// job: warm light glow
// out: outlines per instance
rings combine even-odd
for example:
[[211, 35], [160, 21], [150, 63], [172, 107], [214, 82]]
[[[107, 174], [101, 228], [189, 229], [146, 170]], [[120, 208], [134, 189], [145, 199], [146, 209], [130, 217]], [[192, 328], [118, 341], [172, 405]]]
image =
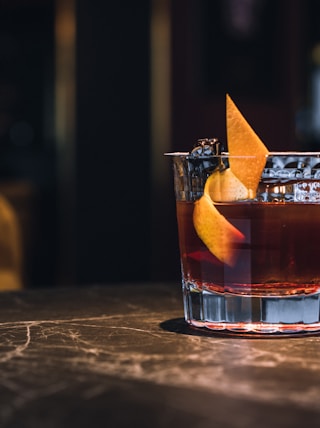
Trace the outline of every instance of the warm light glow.
[[152, 150], [152, 176], [153, 181], [157, 182], [164, 179], [170, 179], [167, 175], [163, 173], [163, 167], [169, 163], [163, 157], [163, 153], [170, 150], [170, 121], [171, 113], [170, 96], [171, 92], [170, 35], [169, 4], [169, 0], [153, 0], [152, 5], [151, 30], [151, 128]]
[[55, 36], [56, 56], [55, 55], [56, 63], [56, 104], [55, 108], [56, 126], [56, 130], [58, 142], [58, 146], [62, 149], [64, 144], [72, 142], [73, 138], [75, 118], [75, 40], [76, 35], [75, 12], [75, 0], [57, 0], [56, 5]]
[[57, 151], [58, 157], [57, 161], [59, 194], [59, 215], [61, 242], [59, 266], [59, 283], [67, 283], [73, 281], [72, 277], [74, 268], [74, 244], [73, 215], [75, 208], [75, 144], [76, 102], [76, 17], [75, 6], [76, 0], [56, 0], [55, 30], [55, 134], [57, 145]]

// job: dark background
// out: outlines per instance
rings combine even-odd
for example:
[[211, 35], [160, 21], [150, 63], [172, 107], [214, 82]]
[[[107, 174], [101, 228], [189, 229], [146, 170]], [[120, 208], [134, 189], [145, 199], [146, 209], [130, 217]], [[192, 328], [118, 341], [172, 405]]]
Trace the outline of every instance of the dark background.
[[[151, 39], [153, 19], [158, 12], [159, 0], [122, 1], [2, 0], [0, 7], [0, 190], [11, 200], [19, 216], [24, 237], [25, 281], [27, 287], [148, 280], [179, 280], [179, 263], [174, 204], [169, 162], [159, 157], [160, 173], [154, 183], [152, 155], [154, 140], [152, 133], [152, 83], [151, 62], [153, 53]], [[230, 0], [164, 0], [162, 4], [162, 14], [170, 31], [170, 122], [168, 147], [172, 150], [189, 150], [198, 138], [216, 136], [225, 140], [225, 92], [229, 93], [270, 150], [320, 150], [320, 140], [310, 118], [314, 109], [314, 88], [312, 79], [320, 62], [317, 48], [320, 41], [320, 2], [315, 0], [253, 0], [249, 2]], [[64, 68], [58, 60], [57, 24], [62, 5], [68, 6], [76, 31], [75, 43], [71, 46], [76, 61], [71, 72], [74, 91], [73, 103], [68, 101], [68, 85], [61, 87], [65, 92], [66, 104], [57, 95], [57, 72], [68, 74], [68, 57]], [[56, 118], [59, 107], [74, 119], [69, 121], [61, 143]]]

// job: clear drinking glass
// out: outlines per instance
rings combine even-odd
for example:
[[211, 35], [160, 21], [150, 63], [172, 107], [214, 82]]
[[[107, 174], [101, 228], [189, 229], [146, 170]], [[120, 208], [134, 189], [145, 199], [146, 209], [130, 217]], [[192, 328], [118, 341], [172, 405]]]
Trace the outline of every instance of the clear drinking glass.
[[185, 153], [169, 153], [173, 161], [174, 179], [181, 263], [185, 320], [192, 325], [220, 331], [281, 334], [285, 333], [312, 332], [320, 330], [319, 308], [320, 284], [320, 153], [291, 152], [281, 153], [275, 152], [268, 155], [257, 193], [253, 199], [222, 201], [213, 205], [242, 235], [243, 239], [228, 243], [234, 254], [233, 264], [222, 263], [207, 247], [199, 237], [195, 229], [193, 215], [196, 202], [203, 196], [206, 179], [222, 163], [228, 167], [230, 159], [228, 154], [195, 156]]

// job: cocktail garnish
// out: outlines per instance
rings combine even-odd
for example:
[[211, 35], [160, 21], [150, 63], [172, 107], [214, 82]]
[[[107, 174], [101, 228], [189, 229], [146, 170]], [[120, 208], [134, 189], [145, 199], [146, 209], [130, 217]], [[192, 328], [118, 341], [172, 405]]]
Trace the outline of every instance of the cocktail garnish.
[[205, 184], [204, 193], [208, 195], [213, 202], [228, 202], [238, 200], [246, 200], [249, 196], [248, 190], [234, 174], [230, 168], [227, 168], [221, 171], [218, 169], [213, 172], [208, 178]]
[[226, 96], [226, 119], [227, 133], [228, 149], [230, 157], [229, 160], [231, 170], [249, 191], [250, 199], [255, 197], [262, 172], [265, 166], [268, 150], [264, 144], [257, 135], [248, 123], [236, 106], [228, 94]]
[[228, 265], [233, 266], [235, 259], [235, 244], [244, 241], [244, 235], [236, 228], [222, 215], [219, 212], [208, 195], [204, 194], [200, 199], [195, 202], [193, 217], [194, 225], [198, 235], [203, 242], [212, 254], [217, 257], [220, 261]]
[[[244, 235], [223, 216], [214, 205], [215, 202], [228, 202], [255, 198], [257, 189], [266, 161], [268, 150], [235, 105], [227, 93], [226, 100], [226, 120], [229, 157], [229, 168], [219, 159], [217, 166], [206, 181], [203, 196], [195, 202], [193, 217], [194, 227], [199, 237], [214, 256], [227, 265], [233, 265], [236, 257], [236, 248], [235, 244], [244, 241]], [[194, 153], [200, 156], [221, 155], [221, 146], [217, 139], [213, 139], [211, 144], [208, 144], [210, 139], [200, 140], [199, 146], [194, 149]]]

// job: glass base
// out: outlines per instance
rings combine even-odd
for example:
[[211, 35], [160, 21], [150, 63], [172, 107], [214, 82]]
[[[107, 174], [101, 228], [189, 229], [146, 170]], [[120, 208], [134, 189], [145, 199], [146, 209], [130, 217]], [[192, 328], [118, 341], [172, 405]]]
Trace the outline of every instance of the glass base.
[[188, 284], [184, 284], [183, 289], [185, 318], [187, 322], [196, 327], [204, 327], [211, 330], [218, 331], [225, 331], [237, 333], [275, 334], [282, 333], [286, 334], [299, 333], [307, 333], [320, 331], [320, 293], [285, 296], [259, 296], [237, 295], [229, 293], [221, 293], [193, 288]]

